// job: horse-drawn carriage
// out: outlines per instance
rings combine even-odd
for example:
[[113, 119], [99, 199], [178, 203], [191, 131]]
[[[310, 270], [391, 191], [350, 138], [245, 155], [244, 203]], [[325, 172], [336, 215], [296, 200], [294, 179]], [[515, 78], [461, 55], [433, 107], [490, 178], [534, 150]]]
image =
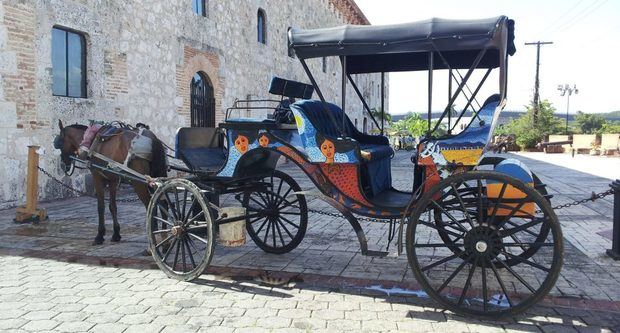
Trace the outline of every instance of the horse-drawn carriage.
[[[216, 128], [180, 128], [176, 140], [176, 157], [185, 162], [186, 167], [178, 168], [192, 176], [155, 181], [156, 187], [147, 210], [147, 235], [154, 260], [169, 277], [190, 281], [201, 275], [211, 262], [219, 226], [245, 220], [248, 235], [265, 252], [280, 254], [294, 250], [304, 238], [308, 222], [307, 195], [317, 195], [338, 210], [356, 231], [363, 255], [382, 256], [388, 253], [368, 249], [366, 238], [357, 218], [363, 216], [397, 224], [398, 253], [406, 248], [409, 264], [419, 284], [431, 297], [455, 312], [486, 316], [501, 315], [523, 311], [546, 295], [554, 285], [561, 269], [563, 252], [561, 231], [544, 186], [526, 166], [514, 160], [484, 156], [498, 117], [506, 101], [508, 57], [514, 54], [514, 21], [501, 17], [465, 21], [433, 19], [415, 23], [384, 26], [349, 26], [312, 30], [290, 29], [288, 46], [295, 52], [312, 85], [274, 78], [269, 91], [279, 99], [254, 101], [237, 101], [227, 112], [225, 121]], [[367, 135], [358, 131], [346, 114], [346, 88], [351, 85], [371, 117], [370, 109], [354, 80], [354, 74], [380, 73], [382, 81], [386, 72], [428, 71], [428, 132], [412, 155], [413, 188], [407, 192], [392, 187], [391, 162], [394, 153], [384, 135]], [[307, 59], [338, 56], [342, 66], [341, 102], [339, 106], [327, 101], [309, 69]], [[433, 74], [443, 70], [449, 74], [449, 100], [439, 122], [431, 123]], [[288, 159], [305, 172], [319, 191], [303, 191], [295, 179], [278, 169], [278, 159]], [[231, 216], [219, 207], [220, 196], [232, 193], [246, 212], [240, 216]], [[233, 118], [234, 109], [272, 109], [274, 116], [263, 120]], [[493, 71], [498, 90], [479, 105], [477, 95]], [[466, 112], [471, 114], [471, 122], [460, 134], [450, 134]], [[465, 96], [467, 104], [458, 117], [452, 114], [453, 105], [458, 96]], [[447, 134], [439, 137], [434, 134], [444, 118], [448, 119]], [[467, 85], [475, 76], [479, 79], [473, 91]], [[452, 82], [459, 83], [452, 92]], [[315, 92], [319, 100], [310, 99]]]

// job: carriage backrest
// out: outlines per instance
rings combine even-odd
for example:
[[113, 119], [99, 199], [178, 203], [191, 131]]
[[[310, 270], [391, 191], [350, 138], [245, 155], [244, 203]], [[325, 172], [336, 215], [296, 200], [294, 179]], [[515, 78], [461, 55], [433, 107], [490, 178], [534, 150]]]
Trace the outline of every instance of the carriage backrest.
[[278, 77], [274, 76], [270, 83], [269, 91], [271, 94], [283, 96], [291, 98], [309, 99], [312, 97], [314, 90], [314, 86], [295, 81], [283, 79]]
[[[318, 132], [336, 138], [340, 136], [340, 131], [339, 126], [342, 126], [342, 117], [346, 116], [344, 132], [346, 136], [352, 137], [356, 131], [355, 127], [348, 117], [344, 113], [341, 108], [334, 104], [328, 102], [324, 103], [318, 100], [304, 100], [291, 105], [291, 109], [295, 112], [301, 112], [312, 124]], [[329, 113], [335, 118], [332, 120]]]

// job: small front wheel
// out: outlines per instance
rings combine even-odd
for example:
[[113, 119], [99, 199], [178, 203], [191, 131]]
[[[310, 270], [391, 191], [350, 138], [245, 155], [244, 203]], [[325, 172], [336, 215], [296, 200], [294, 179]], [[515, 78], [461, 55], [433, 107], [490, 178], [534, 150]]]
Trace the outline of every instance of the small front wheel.
[[[519, 313], [532, 306], [551, 290], [559, 276], [563, 259], [563, 239], [558, 219], [548, 201], [538, 191], [515, 178], [493, 171], [473, 171], [459, 174], [444, 179], [425, 193], [416, 204], [408, 225], [406, 241], [408, 259], [417, 280], [431, 297], [456, 313], [486, 317], [495, 317]], [[441, 233], [450, 234], [450, 241], [446, 242]], [[522, 256], [525, 252], [530, 253], [527, 257]]]
[[149, 243], [149, 248], [157, 265], [168, 277], [189, 282], [199, 277], [207, 268], [212, 258], [214, 245], [213, 225], [208, 205], [201, 189], [191, 182], [183, 179], [173, 179], [165, 183], [156, 190], [150, 201], [147, 212], [147, 235]]
[[307, 203], [304, 195], [295, 193], [301, 191], [301, 188], [295, 180], [285, 173], [274, 169], [273, 174], [266, 176], [261, 179], [266, 185], [262, 190], [244, 194], [243, 205], [247, 210], [249, 215], [259, 213], [258, 217], [246, 219], [246, 230], [254, 242], [265, 252], [279, 254], [290, 252], [299, 245], [306, 233], [308, 216]]

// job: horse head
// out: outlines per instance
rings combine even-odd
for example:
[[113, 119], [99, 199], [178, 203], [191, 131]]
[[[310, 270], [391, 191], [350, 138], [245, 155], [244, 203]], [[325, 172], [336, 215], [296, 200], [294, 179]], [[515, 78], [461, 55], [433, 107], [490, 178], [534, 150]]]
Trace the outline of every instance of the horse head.
[[65, 127], [60, 119], [58, 125], [60, 131], [58, 135], [56, 135], [53, 142], [55, 148], [61, 151], [61, 165], [65, 173], [70, 174], [73, 167], [73, 163], [72, 156], [77, 156], [77, 152], [87, 126], [76, 124]]

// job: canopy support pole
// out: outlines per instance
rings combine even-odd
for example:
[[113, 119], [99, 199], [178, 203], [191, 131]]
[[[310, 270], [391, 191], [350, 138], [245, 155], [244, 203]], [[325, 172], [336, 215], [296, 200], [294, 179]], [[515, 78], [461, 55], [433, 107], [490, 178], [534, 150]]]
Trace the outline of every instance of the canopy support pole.
[[341, 107], [343, 112], [342, 123], [342, 129], [346, 128], [345, 127], [346, 113], [346, 86], [347, 82], [346, 80], [347, 72], [346, 67], [347, 57], [345, 56], [341, 56], [342, 74], [341, 81], [342, 85], [341, 90]]
[[[449, 80], [448, 85], [448, 99], [450, 99], [452, 95], [452, 81], [453, 81], [452, 77], [453, 73], [452, 72], [452, 68], [449, 68], [449, 72], [448, 77]], [[450, 135], [452, 131], [451, 126], [451, 118], [452, 110], [450, 110], [450, 112], [448, 114], [448, 135]]]
[[343, 138], [345, 135], [343, 128], [339, 127], [337, 121], [330, 108], [329, 108], [321, 91], [307, 65], [304, 59], [300, 59], [301, 64], [315, 89], [319, 97], [323, 104], [324, 108], [331, 120], [336, 126], [339, 130]]
[[468, 71], [450, 100], [443, 113], [440, 117], [438, 121], [435, 125], [432, 132], [436, 131], [445, 116], [446, 112], [449, 112], [454, 102], [465, 86], [470, 77], [473, 72], [477, 67], [486, 52], [486, 49], [482, 49], [478, 54]]
[[[489, 68], [486, 72], [481, 81], [469, 99], [468, 102], [463, 110], [461, 114], [457, 119], [454, 125], [455, 128], [456, 126], [469, 106], [477, 95], [479, 91], [488, 77], [491, 72], [493, 68]], [[479, 109], [477, 113], [474, 109], [474, 114], [472, 118], [478, 117], [478, 113], [481, 111]], [[451, 129], [454, 130], [454, 128]]]
[[382, 137], [384, 133], [385, 110], [385, 102], [384, 104], [385, 96], [385, 72], [381, 72], [381, 126], [380, 131], [381, 129], [381, 133]]
[[432, 51], [428, 53], [428, 108], [427, 113], [428, 125], [428, 129], [427, 138], [430, 138], [432, 133], [431, 129], [432, 107], [432, 97], [433, 75], [434, 66], [433, 61], [433, 53]]
[[352, 78], [350, 74], [346, 73], [349, 81], [354, 89], [354, 90], [362, 103], [364, 108], [370, 116], [373, 121], [378, 128], [380, 126], [379, 125], [372, 113], [369, 106], [363, 96], [357, 85]]

